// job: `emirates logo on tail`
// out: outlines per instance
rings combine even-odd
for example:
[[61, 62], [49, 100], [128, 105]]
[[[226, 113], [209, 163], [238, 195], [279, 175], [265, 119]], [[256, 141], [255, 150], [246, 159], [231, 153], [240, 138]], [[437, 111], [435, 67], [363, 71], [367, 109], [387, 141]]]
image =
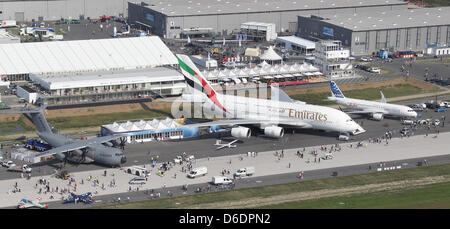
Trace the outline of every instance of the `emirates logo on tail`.
[[[178, 61], [181, 68], [186, 81], [188, 85], [194, 88], [202, 88], [202, 90], [213, 103], [222, 110], [227, 113], [229, 113], [228, 112], [218, 100], [216, 94], [214, 90], [209, 84], [206, 79], [205, 79], [185, 63], [177, 56]], [[201, 84], [201, 86], [199, 85], [193, 80], [190, 77], [195, 77], [196, 77]], [[187, 76], [189, 73], [190, 78]]]

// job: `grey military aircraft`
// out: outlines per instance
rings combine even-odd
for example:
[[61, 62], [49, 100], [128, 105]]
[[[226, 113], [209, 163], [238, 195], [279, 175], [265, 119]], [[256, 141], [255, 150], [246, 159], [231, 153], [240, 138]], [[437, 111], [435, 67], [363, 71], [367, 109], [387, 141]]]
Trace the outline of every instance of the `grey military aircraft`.
[[[124, 135], [116, 135], [106, 136], [85, 140], [75, 140], [54, 132], [47, 121], [43, 113], [46, 107], [45, 105], [38, 108], [24, 109], [17, 111], [3, 111], [0, 113], [20, 113], [26, 115], [33, 123], [36, 127], [38, 136], [53, 148], [38, 154], [35, 157], [39, 158], [52, 155], [61, 162], [84, 163], [95, 163], [107, 166], [116, 167], [126, 162], [126, 158], [122, 150], [114, 147], [115, 146], [119, 146], [124, 144], [123, 139]], [[122, 142], [117, 142], [118, 140]]]

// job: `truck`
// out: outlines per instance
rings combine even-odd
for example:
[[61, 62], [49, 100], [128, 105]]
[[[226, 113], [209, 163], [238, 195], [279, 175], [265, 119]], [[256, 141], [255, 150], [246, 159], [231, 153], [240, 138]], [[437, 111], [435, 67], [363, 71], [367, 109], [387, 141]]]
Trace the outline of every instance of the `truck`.
[[132, 167], [128, 167], [126, 170], [127, 173], [142, 177], [147, 177], [150, 172], [145, 168], [138, 166], [130, 166]]
[[2, 28], [17, 27], [17, 24], [15, 20], [3, 20], [1, 23], [0, 27]]
[[228, 184], [234, 183], [233, 182], [233, 180], [229, 178], [222, 176], [213, 176], [212, 179], [211, 183], [215, 185]]
[[234, 177], [238, 177], [249, 176], [253, 175], [255, 171], [255, 168], [253, 167], [244, 167], [246, 168], [242, 168], [238, 169], [236, 173], [234, 173]]
[[8, 168], [7, 171], [15, 172], [30, 173], [31, 173], [32, 169], [32, 168], [25, 164], [26, 165], [21, 166], [17, 166]]
[[41, 151], [45, 151], [51, 149], [51, 146], [47, 144], [46, 144], [41, 141], [34, 139], [28, 139], [27, 143], [25, 145], [26, 148], [33, 150]]
[[194, 178], [200, 176], [205, 176], [207, 173], [207, 167], [198, 167], [193, 169], [192, 169], [187, 176], [190, 178]]

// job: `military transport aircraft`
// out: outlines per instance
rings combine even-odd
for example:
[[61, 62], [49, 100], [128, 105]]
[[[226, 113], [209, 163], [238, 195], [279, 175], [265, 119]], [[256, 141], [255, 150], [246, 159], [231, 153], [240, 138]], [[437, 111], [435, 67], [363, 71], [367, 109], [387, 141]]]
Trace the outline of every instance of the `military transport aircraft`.
[[[52, 147], [52, 149], [39, 153], [34, 157], [41, 158], [47, 156], [54, 155], [56, 159], [65, 163], [68, 161], [74, 163], [92, 163], [94, 162], [106, 166], [116, 167], [126, 162], [126, 158], [123, 151], [113, 146], [119, 146], [124, 144], [124, 135], [114, 135], [106, 136], [84, 140], [75, 140], [54, 132], [44, 116], [43, 112], [47, 106], [44, 105], [38, 108], [24, 109], [17, 111], [3, 111], [0, 113], [20, 113], [25, 115], [30, 118], [33, 123], [36, 127], [38, 136]], [[117, 142], [118, 138], [121, 142]]]

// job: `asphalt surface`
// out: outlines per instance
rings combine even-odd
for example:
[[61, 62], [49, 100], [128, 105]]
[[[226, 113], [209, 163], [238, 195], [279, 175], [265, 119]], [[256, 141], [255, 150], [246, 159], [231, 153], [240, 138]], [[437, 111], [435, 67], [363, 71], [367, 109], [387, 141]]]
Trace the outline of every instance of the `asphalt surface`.
[[[119, 196], [122, 204], [123, 203], [156, 199], [156, 193], [161, 193], [161, 198], [165, 198], [190, 195], [202, 193], [258, 187], [270, 185], [282, 184], [335, 177], [372, 173], [377, 172], [378, 164], [366, 164], [342, 167], [335, 168], [314, 170], [305, 172], [302, 181], [298, 177], [298, 172], [259, 177], [251, 177], [235, 180], [235, 185], [233, 188], [229, 187], [225, 188], [217, 187], [208, 183], [199, 184], [188, 186], [186, 191], [181, 186], [151, 190], [135, 191], [110, 195], [97, 196], [94, 203], [87, 205], [82, 203], [74, 204], [63, 204], [61, 201], [49, 202], [49, 208], [66, 209], [88, 208], [105, 206], [117, 203]], [[429, 157], [387, 162], [386, 167], [401, 165], [402, 169], [444, 164], [450, 163], [450, 154], [445, 156]], [[211, 187], [210, 191], [196, 192], [197, 188], [207, 187], [208, 185]], [[427, 165], [423, 164], [426, 159]], [[149, 194], [154, 193], [153, 197]], [[170, 191], [170, 196], [167, 192]]]

